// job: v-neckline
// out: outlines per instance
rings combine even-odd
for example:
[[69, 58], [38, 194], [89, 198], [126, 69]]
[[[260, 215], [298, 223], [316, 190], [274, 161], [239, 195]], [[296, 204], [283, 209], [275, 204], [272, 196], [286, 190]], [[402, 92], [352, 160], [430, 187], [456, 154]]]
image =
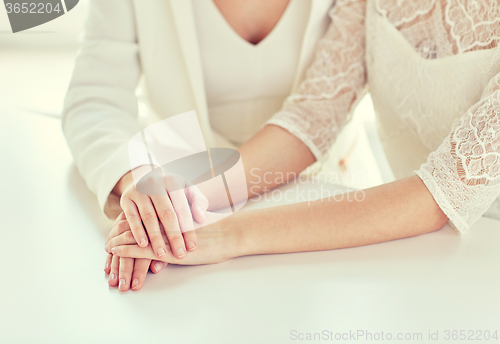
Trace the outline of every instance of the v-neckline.
[[294, 0], [290, 0], [284, 10], [279, 19], [275, 24], [269, 33], [258, 42], [255, 44], [248, 41], [241, 36], [229, 23], [218, 7], [213, 0], [208, 0], [213, 8], [217, 13], [219, 17], [223, 22], [237, 38], [238, 40], [243, 42], [244, 44], [252, 47], [257, 48], [262, 45], [266, 41], [268, 41], [270, 36], [272, 36], [277, 29], [281, 24], [289, 11], [291, 4]]

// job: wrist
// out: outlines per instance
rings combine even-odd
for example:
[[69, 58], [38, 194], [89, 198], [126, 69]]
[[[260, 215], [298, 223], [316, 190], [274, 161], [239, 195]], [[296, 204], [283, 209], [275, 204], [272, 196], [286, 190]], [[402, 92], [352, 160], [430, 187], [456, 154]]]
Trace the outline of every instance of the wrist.
[[133, 180], [131, 170], [124, 175], [118, 181], [113, 189], [113, 192], [119, 196], [121, 196], [129, 185], [133, 182]]
[[255, 244], [249, 234], [251, 233], [250, 223], [244, 222], [248, 218], [245, 213], [248, 211], [243, 212], [234, 214], [221, 221], [222, 228], [225, 234], [226, 240], [226, 245], [229, 249], [230, 258], [234, 258], [244, 256], [251, 255], [258, 251], [254, 244]]
[[124, 174], [116, 184], [113, 190], [113, 192], [120, 196], [121, 196], [130, 185], [134, 183], [134, 179], [139, 180], [143, 176], [148, 173], [153, 169], [151, 165], [142, 165]]

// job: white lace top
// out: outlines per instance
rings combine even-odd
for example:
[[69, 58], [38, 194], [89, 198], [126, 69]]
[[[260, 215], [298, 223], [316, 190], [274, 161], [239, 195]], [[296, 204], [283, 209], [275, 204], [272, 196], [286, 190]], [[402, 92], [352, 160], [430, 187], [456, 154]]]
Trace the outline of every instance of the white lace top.
[[331, 12], [332, 24], [318, 46], [315, 59], [297, 93], [288, 98], [281, 109], [268, 123], [284, 127], [303, 141], [321, 162], [325, 159], [329, 148], [344, 125], [348, 122], [353, 109], [368, 85], [379, 120], [380, 135], [391, 166], [397, 178], [410, 176], [415, 170], [450, 220], [453, 227], [463, 234], [493, 204], [500, 193], [500, 50], [497, 46], [500, 39], [500, 3], [496, 0], [338, 0]]

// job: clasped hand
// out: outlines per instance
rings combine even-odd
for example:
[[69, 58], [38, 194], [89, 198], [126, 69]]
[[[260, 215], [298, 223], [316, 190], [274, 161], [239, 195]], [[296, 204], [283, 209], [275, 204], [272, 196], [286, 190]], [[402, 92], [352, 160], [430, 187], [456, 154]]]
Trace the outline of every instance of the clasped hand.
[[[142, 287], [149, 268], [156, 274], [165, 267], [168, 259], [175, 258], [178, 262], [186, 257], [186, 253], [195, 251], [197, 246], [197, 237], [195, 228], [206, 222], [206, 212], [208, 208], [208, 200], [196, 186], [188, 184], [183, 178], [173, 175], [149, 178], [148, 182], [154, 187], [165, 191], [154, 195], [148, 195], [138, 192], [133, 182], [131, 171], [122, 178], [117, 186], [122, 186], [120, 205], [123, 211], [115, 221], [112, 229], [108, 236], [105, 248], [108, 253], [104, 271], [110, 275], [108, 283], [113, 287], [119, 286], [120, 291], [125, 291], [129, 289], [138, 290]], [[137, 249], [142, 249], [138, 257], [120, 257], [112, 253], [110, 249], [118, 245], [137, 245]], [[147, 257], [142, 257], [146, 251], [148, 252]]]

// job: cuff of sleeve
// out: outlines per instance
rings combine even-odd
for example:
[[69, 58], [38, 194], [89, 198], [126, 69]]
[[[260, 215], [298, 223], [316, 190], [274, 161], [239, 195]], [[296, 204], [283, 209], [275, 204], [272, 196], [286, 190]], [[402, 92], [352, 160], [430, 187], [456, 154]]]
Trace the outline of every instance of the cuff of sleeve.
[[422, 169], [413, 172], [418, 176], [419, 176], [430, 192], [438, 205], [448, 218], [449, 219], [448, 223], [453, 229], [453, 230], [459, 234], [462, 234], [469, 230], [470, 227], [467, 223], [457, 212], [449, 202], [447, 196], [443, 191], [438, 185], [432, 175], [428, 172]]
[[285, 115], [287, 114], [282, 112], [275, 114], [269, 121], [265, 122], [263, 126], [268, 125], [275, 125], [281, 127], [289, 132], [295, 136], [300, 140], [308, 147], [315, 157], [318, 162], [323, 162], [328, 159], [328, 154], [323, 154], [320, 149], [319, 149], [305, 132], [295, 125], [294, 125], [283, 119], [281, 119], [279, 115]]

